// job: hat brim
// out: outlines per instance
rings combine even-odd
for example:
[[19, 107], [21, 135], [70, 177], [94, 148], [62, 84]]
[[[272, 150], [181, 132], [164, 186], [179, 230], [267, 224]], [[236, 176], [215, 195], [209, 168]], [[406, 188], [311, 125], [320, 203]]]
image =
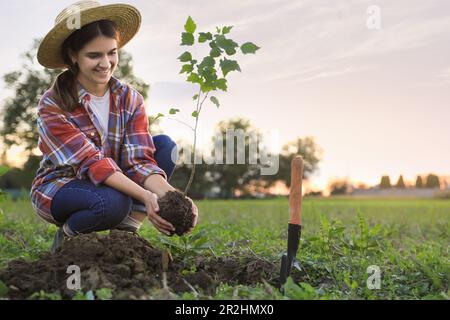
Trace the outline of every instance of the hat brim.
[[[121, 48], [131, 40], [139, 30], [141, 23], [141, 16], [138, 10], [133, 6], [125, 4], [112, 4], [110, 5], [105, 5], [89, 9], [83, 10], [80, 15], [80, 27], [99, 20], [109, 20], [116, 23], [120, 37], [120, 43], [118, 43], [118, 48]], [[69, 66], [64, 62], [61, 52], [62, 44], [71, 34], [77, 30], [69, 28], [71, 21], [68, 17], [53, 27], [44, 38], [40, 44], [37, 54], [38, 62], [46, 68], [55, 69], [61, 69]]]

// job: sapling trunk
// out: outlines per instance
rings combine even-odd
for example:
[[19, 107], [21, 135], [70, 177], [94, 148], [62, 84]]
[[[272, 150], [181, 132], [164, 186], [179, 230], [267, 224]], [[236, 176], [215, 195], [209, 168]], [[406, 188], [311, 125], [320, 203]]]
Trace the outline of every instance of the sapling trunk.
[[197, 97], [196, 120], [195, 121], [194, 132], [193, 153], [193, 163], [192, 168], [188, 182], [183, 193], [186, 197], [194, 178], [195, 172], [196, 162], [195, 164], [196, 154], [197, 130], [198, 126], [198, 121], [202, 107], [203, 104], [208, 95], [208, 93], [207, 92], [205, 96], [200, 104], [199, 106], [199, 104], [201, 93], [201, 89], [200, 87], [199, 93]]

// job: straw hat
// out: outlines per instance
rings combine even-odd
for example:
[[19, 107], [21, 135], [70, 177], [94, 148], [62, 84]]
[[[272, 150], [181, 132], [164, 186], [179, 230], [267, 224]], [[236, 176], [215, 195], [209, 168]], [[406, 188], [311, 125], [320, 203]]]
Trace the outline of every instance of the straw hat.
[[64, 61], [61, 52], [62, 44], [73, 32], [90, 23], [100, 20], [109, 20], [116, 23], [120, 37], [120, 42], [117, 46], [120, 48], [130, 41], [139, 30], [141, 22], [141, 16], [138, 10], [133, 6], [126, 4], [119, 4], [101, 5], [96, 1], [88, 0], [84, 0], [75, 3], [66, 8], [59, 13], [55, 20], [55, 24], [42, 41], [39, 46], [37, 56], [38, 62], [45, 67], [53, 69], [63, 68], [68, 66]]

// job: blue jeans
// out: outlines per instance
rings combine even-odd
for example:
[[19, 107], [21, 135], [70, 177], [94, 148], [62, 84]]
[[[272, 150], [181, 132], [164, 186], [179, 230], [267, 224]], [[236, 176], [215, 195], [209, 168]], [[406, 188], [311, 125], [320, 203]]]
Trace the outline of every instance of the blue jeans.
[[[95, 231], [99, 231], [112, 229], [121, 223], [131, 211], [137, 211], [146, 212], [145, 205], [133, 198], [113, 188], [103, 184], [97, 187], [88, 179], [76, 179], [66, 184], [60, 189], [56, 193], [51, 202], [51, 214], [58, 223], [62, 225], [66, 223], [70, 230], [76, 233], [89, 233]], [[171, 159], [171, 154], [176, 145], [167, 135], [158, 135], [153, 137], [156, 150], [154, 156], [158, 166], [166, 173], [168, 180], [174, 171], [175, 165]]]

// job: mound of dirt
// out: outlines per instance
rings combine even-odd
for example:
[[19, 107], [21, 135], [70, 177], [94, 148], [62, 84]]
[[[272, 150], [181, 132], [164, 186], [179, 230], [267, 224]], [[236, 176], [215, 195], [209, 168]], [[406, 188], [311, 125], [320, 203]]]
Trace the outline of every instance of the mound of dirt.
[[192, 205], [190, 201], [184, 196], [182, 192], [177, 190], [167, 192], [163, 197], [158, 200], [159, 209], [159, 215], [163, 218], [171, 223], [176, 228], [174, 233], [180, 236], [187, 232], [192, 226], [194, 217], [192, 210]]
[[[71, 274], [67, 272], [69, 266], [76, 265], [80, 268], [81, 280], [81, 289], [85, 292], [102, 288], [113, 288], [113, 299], [133, 299], [144, 298], [150, 289], [163, 289], [163, 251], [153, 248], [148, 241], [135, 234], [124, 231], [114, 230], [105, 235], [93, 233], [67, 239], [64, 244], [55, 254], [43, 253], [38, 260], [29, 262], [22, 259], [11, 261], [6, 268], [0, 272], [0, 278], [8, 287], [8, 297], [12, 299], [26, 299], [35, 292], [43, 290], [48, 293], [58, 292], [65, 299], [71, 299], [76, 292], [67, 288], [67, 281]], [[173, 291], [177, 293], [190, 291], [194, 288], [202, 291], [206, 294], [214, 294], [216, 287], [221, 282], [250, 285], [258, 283], [263, 279], [273, 284], [277, 281], [278, 266], [259, 258], [242, 256], [236, 257], [222, 257], [218, 259], [210, 259], [200, 256], [195, 259], [194, 267], [183, 262], [178, 263], [169, 260], [165, 274], [167, 281], [167, 286]]]

